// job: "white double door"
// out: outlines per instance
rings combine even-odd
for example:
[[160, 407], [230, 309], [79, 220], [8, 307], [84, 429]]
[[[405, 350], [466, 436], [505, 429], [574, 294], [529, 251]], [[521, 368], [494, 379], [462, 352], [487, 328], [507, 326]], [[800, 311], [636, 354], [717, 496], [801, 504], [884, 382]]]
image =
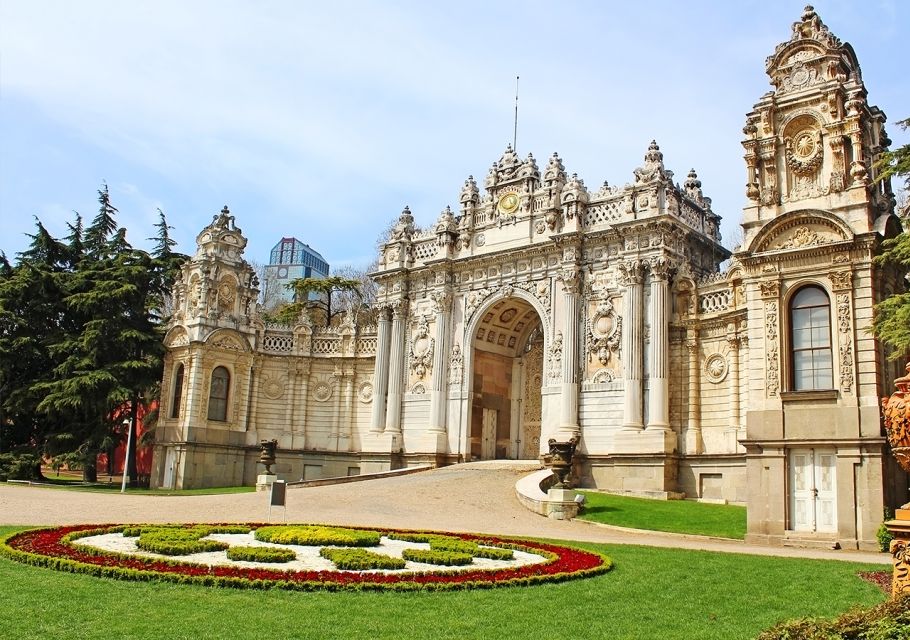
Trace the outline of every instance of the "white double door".
[[792, 449], [789, 456], [790, 518], [790, 529], [797, 531], [820, 532], [837, 532], [836, 501], [836, 451], [825, 449]]

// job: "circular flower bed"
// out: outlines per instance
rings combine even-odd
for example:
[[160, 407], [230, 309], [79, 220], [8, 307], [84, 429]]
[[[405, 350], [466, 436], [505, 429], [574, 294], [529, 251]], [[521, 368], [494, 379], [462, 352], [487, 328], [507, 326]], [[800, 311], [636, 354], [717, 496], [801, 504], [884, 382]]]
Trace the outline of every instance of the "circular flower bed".
[[[200, 555], [196, 558], [218, 555], [217, 561], [182, 560], [172, 555], [167, 557], [143, 551], [132, 542], [132, 552], [119, 551], [89, 546], [95, 539], [112, 538], [131, 540], [142, 527], [118, 525], [78, 525], [32, 530], [11, 534], [0, 541], [0, 555], [28, 564], [95, 576], [144, 581], [157, 580], [239, 588], [277, 588], [295, 590], [439, 590], [539, 584], [593, 576], [607, 572], [613, 567], [608, 557], [593, 552], [528, 540], [478, 535], [346, 527], [345, 532], [356, 532], [390, 541], [410, 540], [435, 544], [433, 554], [467, 556], [467, 566], [423, 566], [419, 569], [401, 569], [401, 562], [363, 563], [369, 554], [357, 560], [368, 569], [355, 570], [327, 569], [282, 570], [273, 566], [250, 566], [250, 562], [233, 562], [225, 551]], [[259, 537], [255, 530], [270, 526], [270, 539], [282, 528], [271, 525], [188, 525], [170, 525], [173, 530], [193, 530], [193, 536], [203, 528], [218, 532], [237, 532], [246, 528], [249, 540]], [[347, 553], [332, 553], [332, 547], [324, 547], [322, 557], [345, 557], [355, 550], [348, 546]], [[292, 549], [280, 543], [261, 543], [264, 549]], [[381, 553], [404, 555], [404, 550], [376, 548]], [[286, 530], [299, 532], [303, 528], [324, 525], [291, 525]], [[231, 535], [220, 535], [218, 539], [223, 541]], [[321, 552], [314, 547], [316, 557]]]

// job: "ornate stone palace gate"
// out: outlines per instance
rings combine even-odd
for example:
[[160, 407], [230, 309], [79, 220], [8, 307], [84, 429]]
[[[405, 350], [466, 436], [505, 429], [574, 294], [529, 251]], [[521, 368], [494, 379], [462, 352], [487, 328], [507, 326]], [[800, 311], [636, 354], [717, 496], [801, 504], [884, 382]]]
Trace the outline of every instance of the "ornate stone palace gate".
[[899, 232], [889, 181], [875, 182], [874, 160], [887, 146], [883, 112], [868, 103], [855, 54], [808, 8], [766, 64], [773, 87], [747, 116], [745, 133], [746, 195], [742, 245], [732, 254], [720, 244], [719, 221], [694, 170], [678, 185], [653, 141], [629, 184], [588, 189], [555, 153], [542, 165], [508, 147], [479, 186], [472, 176], [464, 182], [455, 211], [446, 207], [432, 226], [419, 230], [405, 207], [380, 255], [377, 325], [316, 329], [304, 321], [293, 327], [265, 326], [256, 310], [257, 283], [242, 254], [246, 241], [226, 209], [198, 236], [198, 250], [175, 287], [178, 310], [170, 325], [153, 483], [182, 487], [253, 482], [259, 440], [278, 439], [278, 473], [289, 479], [360, 473], [426, 462], [441, 464], [477, 458], [536, 458], [548, 439], [580, 436], [578, 476], [584, 485], [663, 497], [675, 493], [748, 505], [749, 540], [777, 544], [791, 542], [873, 548], [884, 504], [896, 505], [905, 484], [886, 454], [877, 401], [897, 372], [865, 330], [874, 304], [897, 288], [901, 275], [872, 266], [882, 240]]

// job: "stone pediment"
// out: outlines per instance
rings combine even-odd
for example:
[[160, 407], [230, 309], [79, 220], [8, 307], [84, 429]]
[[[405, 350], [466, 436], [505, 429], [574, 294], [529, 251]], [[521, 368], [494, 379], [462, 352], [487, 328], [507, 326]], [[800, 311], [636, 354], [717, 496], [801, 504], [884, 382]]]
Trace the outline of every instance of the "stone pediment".
[[175, 348], [185, 346], [189, 344], [189, 337], [185, 328], [178, 326], [168, 331], [164, 341], [165, 345], [169, 348]]
[[208, 346], [218, 349], [230, 351], [245, 352], [250, 351], [250, 346], [246, 339], [232, 332], [221, 330], [211, 333], [205, 341]]
[[773, 251], [804, 249], [822, 245], [852, 240], [853, 234], [844, 223], [830, 214], [819, 211], [812, 212], [798, 211], [783, 216], [772, 222], [756, 236], [749, 250], [752, 254]]

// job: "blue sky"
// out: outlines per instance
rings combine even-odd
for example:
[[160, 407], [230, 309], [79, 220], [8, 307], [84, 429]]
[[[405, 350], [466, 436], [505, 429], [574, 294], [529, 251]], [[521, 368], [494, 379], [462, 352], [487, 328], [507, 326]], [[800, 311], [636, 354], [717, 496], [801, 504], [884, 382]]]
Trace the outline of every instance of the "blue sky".
[[[0, 0], [0, 249], [10, 256], [26, 248], [37, 215], [55, 235], [63, 236], [75, 210], [90, 220], [97, 210], [97, 190], [105, 180], [132, 244], [147, 248], [158, 206], [166, 213], [182, 252], [193, 253], [195, 236], [226, 203], [249, 240], [247, 259], [265, 263], [270, 248], [283, 236], [295, 236], [320, 251], [333, 267], [372, 261], [376, 236], [408, 204], [420, 226], [432, 223], [447, 204], [456, 208], [460, 188], [469, 173], [481, 179], [512, 138], [515, 76], [520, 75], [518, 151], [534, 154], [541, 167], [555, 150], [588, 187], [629, 182], [653, 137], [660, 145], [667, 165], [681, 181], [693, 166], [723, 219], [724, 238], [736, 237], [744, 199], [745, 172], [740, 142], [745, 115], [769, 86], [763, 62], [787, 38], [805, 3], [760, 1], [540, 2], [326, 2], [199, 0], [100, 1]], [[889, 114], [889, 136], [899, 145], [910, 139], [892, 123], [910, 116], [910, 88], [904, 61], [910, 8], [900, 1], [816, 1], [816, 10], [834, 34], [855, 46], [871, 101]]]

